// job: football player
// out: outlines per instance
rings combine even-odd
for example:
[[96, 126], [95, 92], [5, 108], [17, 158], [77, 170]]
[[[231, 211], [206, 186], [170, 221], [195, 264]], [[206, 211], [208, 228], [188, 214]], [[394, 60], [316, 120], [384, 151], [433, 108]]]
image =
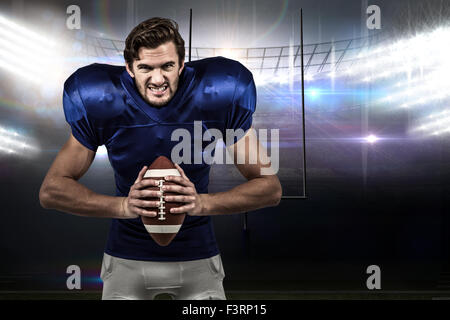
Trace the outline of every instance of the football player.
[[[150, 197], [159, 197], [156, 191], [147, 190], [158, 183], [154, 180], [142, 178], [149, 164], [161, 154], [171, 159], [171, 150], [177, 142], [171, 139], [172, 132], [180, 128], [188, 130], [194, 136], [194, 121], [201, 121], [204, 129], [217, 129], [225, 135], [227, 129], [242, 129], [246, 133], [243, 138], [226, 143], [234, 152], [235, 158], [249, 159], [249, 153], [263, 149], [239, 148], [247, 136], [256, 134], [250, 129], [256, 104], [256, 91], [252, 74], [238, 62], [220, 57], [211, 58], [185, 63], [185, 46], [175, 21], [163, 18], [152, 18], [137, 25], [127, 37], [124, 53], [126, 67], [101, 64], [93, 64], [79, 69], [68, 78], [64, 85], [63, 106], [66, 119], [71, 127], [71, 135], [56, 157], [41, 186], [39, 197], [42, 206], [81, 216], [113, 218], [102, 263], [103, 299], [152, 299], [160, 293], [166, 293], [177, 299], [225, 299], [223, 285], [224, 271], [211, 220], [212, 215], [239, 213], [279, 204], [281, 196], [281, 186], [275, 174], [261, 174], [262, 162], [237, 164], [237, 168], [248, 181], [226, 192], [208, 193], [210, 165], [203, 163], [181, 163], [177, 167], [182, 177], [172, 177], [173, 186], [167, 186], [167, 190], [178, 194], [164, 199], [184, 204], [171, 212], [188, 214], [176, 238], [168, 246], [162, 247], [155, 243], [143, 226], [141, 216], [156, 217], [158, 202], [145, 200]], [[110, 162], [115, 174], [116, 196], [109, 196], [95, 193], [78, 182], [92, 164], [97, 148], [106, 145]]]

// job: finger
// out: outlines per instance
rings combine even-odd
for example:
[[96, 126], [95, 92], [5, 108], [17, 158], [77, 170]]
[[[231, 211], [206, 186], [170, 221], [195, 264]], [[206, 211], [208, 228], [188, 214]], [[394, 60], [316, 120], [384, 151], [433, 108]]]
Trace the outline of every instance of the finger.
[[158, 198], [164, 195], [163, 194], [158, 188], [158, 190], [142, 189], [140, 189], [134, 188], [134, 189], [130, 191], [129, 195], [130, 199], [134, 199], [149, 200], [148, 198]]
[[159, 201], [142, 200], [136, 199], [131, 199], [130, 202], [130, 204], [136, 207], [141, 208], [152, 208], [159, 207]]
[[183, 169], [176, 163], [175, 164], [174, 162], [175, 166], [180, 173], [182, 177], [188, 180], [190, 179], [186, 176], [186, 175]]
[[134, 198], [140, 199], [151, 198], [158, 198], [164, 195], [158, 190], [159, 191], [155, 190], [142, 189], [144, 190], [135, 191], [132, 196]]
[[144, 166], [139, 173], [137, 178], [135, 182], [134, 182], [135, 184], [141, 181], [143, 178], [148, 167], [146, 166]]
[[176, 182], [174, 183], [180, 184], [184, 186], [189, 187], [193, 186], [192, 182], [190, 180], [183, 177], [175, 176], [166, 176], [165, 179], [167, 181]]
[[157, 213], [154, 211], [148, 210], [141, 208], [136, 208], [135, 213], [141, 216], [152, 217], [156, 217]]
[[137, 190], [146, 189], [146, 188], [158, 186], [159, 184], [158, 180], [150, 179], [143, 179], [143, 180], [137, 183], [132, 187]]
[[185, 187], [178, 185], [164, 185], [162, 188], [164, 192], [172, 192], [176, 193], [189, 195], [193, 194], [192, 190], [193, 189], [189, 187]]
[[183, 213], [187, 213], [191, 211], [195, 208], [195, 203], [191, 203], [177, 208], [172, 208], [170, 211], [170, 213], [178, 214]]
[[175, 202], [188, 203], [193, 202], [196, 200], [195, 196], [180, 196], [176, 195], [178, 196], [165, 196], [165, 201], [168, 202]]

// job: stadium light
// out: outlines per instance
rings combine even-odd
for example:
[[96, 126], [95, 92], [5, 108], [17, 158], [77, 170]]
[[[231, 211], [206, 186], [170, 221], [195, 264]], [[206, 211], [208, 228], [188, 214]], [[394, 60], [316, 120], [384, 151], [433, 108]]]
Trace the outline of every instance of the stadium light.
[[7, 28], [16, 32], [16, 35], [45, 45], [48, 46], [54, 46], [55, 42], [51, 40], [46, 37], [41, 35], [10, 20], [1, 15], [0, 16], [0, 25], [2, 25]]
[[319, 89], [314, 89], [316, 88], [312, 89], [311, 89], [307, 91], [310, 96], [314, 98], [318, 96], [320, 93]]
[[27, 138], [13, 130], [0, 127], [0, 152], [10, 154], [16, 154], [24, 156], [28, 156], [39, 152], [39, 148], [31, 144], [30, 143]]
[[40, 83], [44, 80], [57, 80], [62, 70], [61, 65], [62, 63], [54, 41], [39, 33], [29, 29], [0, 15], [0, 67], [15, 75], [26, 79], [35, 83]]
[[238, 60], [239, 56], [237, 51], [236, 49], [234, 50], [230, 48], [222, 48], [218, 50], [217, 55], [219, 56], [223, 56], [231, 59]]
[[417, 127], [411, 130], [413, 132], [420, 132], [425, 135], [441, 135], [450, 132], [450, 109], [443, 110], [444, 111], [430, 115], [426, 118], [424, 123]]
[[305, 80], [308, 81], [312, 81], [314, 80], [314, 76], [311, 74], [309, 73], [305, 75]]
[[372, 134], [368, 136], [365, 139], [365, 141], [372, 144], [379, 140], [380, 139], [376, 136]]
[[[353, 74], [364, 82], [365, 78], [361, 75], [374, 72], [370, 80], [382, 79], [384, 77], [402, 73], [410, 74], [419, 69], [428, 68], [439, 68], [444, 65], [448, 64], [448, 52], [450, 52], [450, 43], [445, 40], [450, 38], [450, 27], [441, 27], [433, 31], [407, 39], [403, 39], [389, 45], [384, 46], [380, 46], [371, 50], [366, 50], [360, 53], [357, 57], [360, 61], [352, 66]], [[387, 72], [375, 72], [375, 70], [389, 70]]]

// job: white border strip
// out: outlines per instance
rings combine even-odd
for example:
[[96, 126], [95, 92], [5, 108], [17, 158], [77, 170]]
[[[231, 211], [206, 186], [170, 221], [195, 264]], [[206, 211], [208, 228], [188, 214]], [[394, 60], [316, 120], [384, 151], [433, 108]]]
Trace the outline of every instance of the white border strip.
[[181, 226], [182, 225], [148, 225], [144, 224], [144, 225], [146, 229], [149, 233], [176, 233], [180, 230]]
[[152, 170], [147, 170], [144, 176], [144, 178], [167, 177], [165, 176], [181, 176], [181, 175], [177, 169], [150, 169]]

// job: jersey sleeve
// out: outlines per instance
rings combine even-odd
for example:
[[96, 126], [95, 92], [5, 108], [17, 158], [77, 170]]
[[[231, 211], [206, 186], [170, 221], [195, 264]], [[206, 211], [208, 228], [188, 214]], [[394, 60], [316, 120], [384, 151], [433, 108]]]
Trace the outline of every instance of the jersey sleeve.
[[[232, 105], [228, 115], [227, 128], [235, 130], [241, 129], [245, 132], [252, 126], [253, 114], [256, 108], [256, 87], [251, 72], [244, 68], [240, 75], [234, 96]], [[235, 138], [233, 143], [236, 143], [239, 138]], [[229, 145], [228, 140], [227, 143]]]
[[95, 132], [95, 127], [92, 121], [90, 121], [78, 89], [77, 76], [74, 74], [68, 78], [64, 85], [63, 102], [63, 107], [66, 120], [71, 127], [72, 134], [79, 142], [92, 151], [96, 151], [99, 145], [101, 145], [98, 140], [97, 136]]

